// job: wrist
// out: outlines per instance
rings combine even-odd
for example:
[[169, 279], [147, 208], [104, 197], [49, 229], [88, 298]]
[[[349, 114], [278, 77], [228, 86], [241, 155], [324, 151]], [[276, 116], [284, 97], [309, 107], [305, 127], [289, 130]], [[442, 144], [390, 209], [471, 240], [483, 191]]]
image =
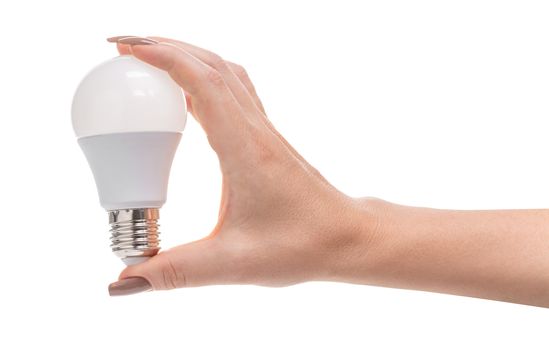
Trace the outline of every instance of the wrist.
[[349, 198], [345, 214], [337, 217], [338, 229], [333, 234], [329, 234], [325, 249], [328, 254], [325, 280], [341, 282], [367, 283], [365, 276], [373, 276], [378, 254], [378, 247], [385, 238], [382, 227], [383, 219], [386, 215], [386, 211], [390, 208], [391, 204], [382, 200], [370, 197], [362, 198]]

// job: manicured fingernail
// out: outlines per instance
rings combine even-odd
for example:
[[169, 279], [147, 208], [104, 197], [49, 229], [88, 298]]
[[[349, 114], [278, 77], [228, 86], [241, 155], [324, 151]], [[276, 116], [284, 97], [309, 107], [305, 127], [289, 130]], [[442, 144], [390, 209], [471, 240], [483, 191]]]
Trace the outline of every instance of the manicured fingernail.
[[119, 41], [121, 39], [130, 37], [134, 37], [135, 36], [126, 35], [124, 36], [116, 36], [108, 38], [107, 39], [108, 42], [115, 43]]
[[128, 45], [149, 45], [158, 44], [158, 41], [148, 38], [133, 36], [118, 36], [116, 37], [108, 38], [107, 41], [110, 42], [115, 42]]
[[134, 294], [153, 290], [151, 284], [145, 279], [141, 277], [131, 277], [129, 278], [123, 279], [110, 284], [108, 290], [109, 288], [109, 296], [122, 296]]

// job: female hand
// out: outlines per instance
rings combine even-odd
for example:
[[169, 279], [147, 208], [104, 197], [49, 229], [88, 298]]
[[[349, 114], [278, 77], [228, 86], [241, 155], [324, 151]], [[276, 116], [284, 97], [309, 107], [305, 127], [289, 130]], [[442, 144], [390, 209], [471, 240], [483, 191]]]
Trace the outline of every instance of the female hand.
[[126, 268], [120, 276], [120, 280], [109, 286], [110, 295], [124, 295], [151, 289], [157, 290], [213, 284], [254, 284], [270, 286], [282, 286], [306, 281], [331, 279], [345, 259], [346, 250], [356, 246], [357, 239], [368, 240], [361, 233], [367, 232], [361, 226], [369, 217], [362, 203], [342, 194], [331, 185], [289, 145], [268, 120], [260, 100], [249, 77], [241, 66], [224, 60], [216, 54], [180, 41], [162, 38], [134, 38], [117, 37], [108, 40], [117, 42], [120, 53], [133, 55], [137, 58], [166, 71], [184, 89], [190, 111], [206, 132], [209, 142], [219, 159], [223, 179], [222, 194], [218, 223], [210, 234], [204, 239], [167, 250], [143, 263]]
[[249, 284], [281, 286], [312, 280], [327, 280], [442, 292], [549, 307], [549, 210], [442, 210], [401, 206], [375, 199], [353, 199], [337, 191], [286, 142], [268, 120], [253, 86], [244, 69], [210, 52], [182, 42], [160, 38], [134, 38], [111, 39], [119, 42], [119, 49], [168, 72], [186, 93], [190, 110], [206, 132], [210, 145], [218, 156], [223, 177], [222, 197], [217, 225], [206, 238], [165, 251], [141, 264], [125, 268], [119, 280], [109, 286], [110, 295], [124, 295], [142, 291], [214, 284]]

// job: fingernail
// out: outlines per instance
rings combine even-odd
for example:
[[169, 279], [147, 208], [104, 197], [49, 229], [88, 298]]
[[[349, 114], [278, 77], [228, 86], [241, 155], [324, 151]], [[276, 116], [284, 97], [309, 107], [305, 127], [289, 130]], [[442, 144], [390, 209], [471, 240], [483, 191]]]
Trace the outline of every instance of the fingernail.
[[132, 37], [134, 36], [126, 35], [124, 36], [116, 36], [107, 38], [107, 41], [113, 43], [118, 42], [120, 39], [125, 38]]
[[129, 45], [147, 45], [158, 44], [158, 41], [148, 38], [133, 36], [115, 36], [117, 37], [112, 37], [107, 39], [108, 43], [109, 42], [115, 43], [113, 42]]
[[110, 284], [108, 290], [109, 288], [109, 296], [122, 296], [134, 294], [153, 290], [151, 284], [145, 279], [141, 277], [131, 277], [129, 278], [123, 279]]

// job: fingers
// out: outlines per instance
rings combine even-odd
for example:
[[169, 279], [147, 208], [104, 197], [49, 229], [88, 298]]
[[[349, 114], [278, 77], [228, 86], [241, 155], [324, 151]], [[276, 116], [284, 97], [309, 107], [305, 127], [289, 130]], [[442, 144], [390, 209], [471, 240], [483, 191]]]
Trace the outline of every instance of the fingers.
[[148, 44], [152, 42], [163, 42], [170, 43], [185, 50], [195, 57], [211, 67], [217, 70], [222, 74], [228, 85], [239, 102], [247, 107], [251, 98], [254, 107], [265, 113], [264, 108], [256, 92], [255, 88], [246, 71], [243, 67], [235, 63], [224, 60], [214, 53], [196, 46], [180, 41], [167, 38], [156, 37], [148, 38], [141, 38], [130, 36], [119, 36], [107, 39], [110, 42], [116, 42], [118, 50], [123, 55], [132, 53], [130, 43], [135, 43], [142, 39], [144, 44]]
[[177, 47], [168, 43], [161, 43], [154, 45], [136, 45], [131, 48], [133, 55], [142, 60], [150, 64], [168, 72], [177, 83], [181, 85], [183, 89], [198, 98], [212, 97], [206, 95], [212, 88], [216, 96], [226, 95], [228, 91], [223, 79], [219, 79], [219, 72], [214, 71], [213, 69], [183, 50], [178, 49]]
[[[114, 37], [112, 38], [108, 38], [109, 42], [116, 42], [118, 51], [119, 51], [120, 55], [128, 55], [132, 54], [131, 47], [131, 45], [117, 41], [116, 41], [118, 37]], [[194, 115], [193, 109], [192, 106], [192, 101], [190, 96], [188, 93], [184, 92], [188, 111]]]
[[299, 161], [315, 176], [327, 183], [323, 176], [304, 159], [287, 141], [275, 128], [266, 116], [264, 108], [257, 94], [254, 86], [245, 69], [241, 66], [231, 62], [225, 61], [219, 56], [209, 51], [193, 45], [177, 40], [160, 37], [151, 37], [147, 39], [163, 42], [167, 42], [183, 49], [212, 68], [218, 70], [235, 96], [239, 103], [248, 109], [253, 108], [257, 109], [260, 113], [254, 118], [261, 121], [284, 145], [293, 156]]
[[[156, 40], [160, 42], [165, 42], [170, 43], [184, 50], [220, 73], [235, 97], [244, 109], [249, 110], [257, 110], [264, 113], [261, 103], [258, 104], [244, 83], [235, 73], [228, 62], [222, 59], [221, 57], [214, 53], [199, 47], [180, 41], [167, 38], [155, 37], [150, 38], [150, 40]], [[248, 116], [254, 118], [254, 113]], [[242, 67], [240, 71], [244, 71]], [[232, 66], [236, 68], [236, 65]]]
[[223, 59], [219, 56], [212, 52], [188, 43], [178, 40], [160, 37], [151, 37], [150, 40], [155, 40], [161, 42], [168, 42], [184, 49], [213, 68], [218, 70], [223, 73], [228, 82], [229, 86], [234, 89], [235, 95], [241, 96], [245, 100], [251, 98], [255, 107], [265, 114], [265, 111], [262, 102], [257, 94], [254, 86], [245, 69], [240, 65]]
[[182, 41], [160, 37], [152, 37], [149, 39], [164, 42], [168, 42], [184, 49], [213, 68], [218, 70], [223, 73], [227, 80], [230, 87], [244, 100], [251, 98], [254, 103], [254, 106], [259, 109], [263, 114], [265, 112], [264, 108], [257, 94], [254, 86], [245, 69], [241, 66], [235, 63], [224, 60], [213, 52]]
[[265, 125], [284, 145], [293, 156], [299, 161], [315, 176], [319, 178], [324, 182], [327, 183], [323, 176], [302, 157], [275, 128], [266, 116], [264, 108], [257, 94], [254, 86], [245, 69], [241, 66], [224, 60], [219, 56], [209, 51], [193, 45], [181, 41], [160, 37], [151, 37], [147, 39], [163, 42], [168, 42], [181, 48], [221, 73], [227, 84], [241, 105], [248, 109], [252, 106], [260, 112], [255, 118], [262, 121]]
[[236, 269], [236, 264], [229, 254], [228, 255], [216, 239], [205, 239], [167, 250], [140, 264], [127, 267], [120, 275], [120, 281], [127, 279], [139, 277], [149, 282], [153, 290], [165, 290], [186, 287], [192, 287], [215, 284], [224, 284], [235, 283], [237, 278]]
[[169, 43], [161, 43], [153, 45], [138, 45], [132, 46], [131, 51], [135, 57], [168, 72], [173, 79], [190, 95], [192, 104], [193, 114], [201, 124], [206, 132], [213, 148], [219, 153], [234, 154], [246, 147], [243, 132], [246, 128], [246, 120], [242, 108], [228, 87], [220, 73], [185, 51]]
[[[260, 121], [259, 125], [263, 124], [272, 134], [279, 139], [293, 156], [300, 162], [315, 176], [326, 182], [319, 172], [307, 163], [303, 158], [278, 132], [266, 117], [263, 106], [257, 94], [254, 86], [244, 68], [234, 63], [225, 61], [215, 54], [211, 52], [193, 45], [179, 41], [165, 38], [155, 37], [142, 39], [164, 43], [164, 45], [171, 45], [178, 48], [188, 56], [192, 57], [203, 65], [219, 74], [215, 77], [223, 81], [238, 105], [241, 105], [243, 111], [255, 111], [258, 113], [242, 113], [241, 117], [255, 121]], [[147, 57], [139, 56], [139, 51], [143, 50], [147, 50], [151, 47], [156, 47], [161, 45], [135, 46], [122, 45], [118, 44], [119, 51], [123, 54], [132, 53], [143, 60], [147, 61]], [[193, 114], [200, 121], [200, 113], [195, 105], [194, 97], [192, 93], [187, 99], [193, 110]], [[125, 42], [134, 42], [137, 37], [129, 37]], [[177, 81], [185, 88], [182, 84], [172, 72], [172, 76]], [[203, 125], [205, 129], [209, 126], [207, 123]], [[184, 77], [185, 72], [178, 74]], [[173, 69], [177, 73], [178, 69]]]

